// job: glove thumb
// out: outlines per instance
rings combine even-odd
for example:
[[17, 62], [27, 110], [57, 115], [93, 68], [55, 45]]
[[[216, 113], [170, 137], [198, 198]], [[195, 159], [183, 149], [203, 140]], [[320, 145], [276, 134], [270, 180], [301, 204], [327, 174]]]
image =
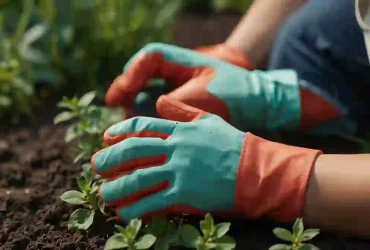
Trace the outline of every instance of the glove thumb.
[[184, 103], [177, 100], [171, 98], [165, 95], [161, 95], [158, 99], [156, 104], [156, 108], [159, 115], [161, 117], [165, 119], [184, 122], [189, 122], [197, 120], [206, 115], [209, 114], [209, 113], [197, 108], [188, 105]]

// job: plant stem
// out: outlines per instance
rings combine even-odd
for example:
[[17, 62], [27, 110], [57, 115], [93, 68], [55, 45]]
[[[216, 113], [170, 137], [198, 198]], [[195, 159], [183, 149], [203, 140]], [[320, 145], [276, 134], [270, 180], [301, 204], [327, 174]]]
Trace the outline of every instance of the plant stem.
[[25, 0], [23, 1], [24, 5], [23, 4], [24, 9], [21, 15], [21, 17], [18, 23], [17, 30], [16, 28], [15, 34], [12, 41], [13, 46], [17, 46], [27, 28], [28, 25], [31, 18], [34, 5], [34, 0]]

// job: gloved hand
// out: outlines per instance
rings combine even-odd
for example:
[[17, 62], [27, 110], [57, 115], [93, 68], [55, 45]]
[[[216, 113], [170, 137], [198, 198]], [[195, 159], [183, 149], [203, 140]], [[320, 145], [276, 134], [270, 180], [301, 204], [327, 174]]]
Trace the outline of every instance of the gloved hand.
[[[155, 106], [157, 99], [160, 95], [170, 92], [174, 90], [175, 86], [168, 86], [171, 84], [166, 84], [166, 82], [162, 80], [163, 81], [157, 81], [153, 84], [152, 82], [149, 86], [143, 86], [140, 90], [140, 92], [133, 102], [132, 106], [128, 107], [126, 104], [125, 110], [128, 117], [133, 117], [138, 115], [142, 115], [154, 117], [157, 117]], [[198, 52], [205, 55], [227, 62], [249, 70], [253, 70], [253, 67], [246, 57], [240, 52], [234, 49], [223, 43], [214, 45], [198, 47], [194, 51]], [[110, 91], [115, 92], [116, 85], [113, 84]], [[106, 103], [111, 104], [109, 96]], [[135, 82], [130, 83], [135, 85]]]
[[94, 170], [97, 174], [107, 177], [108, 181], [101, 186], [99, 193], [106, 204], [116, 207], [117, 215], [125, 221], [132, 219], [161, 214], [176, 213], [202, 214], [206, 212], [233, 214], [255, 219], [265, 214], [283, 222], [291, 222], [302, 215], [303, 203], [309, 174], [316, 158], [320, 151], [294, 147], [267, 141], [253, 135], [236, 129], [217, 116], [189, 106], [162, 95], [157, 102], [157, 108], [160, 115], [169, 120], [145, 117], [135, 117], [112, 126], [104, 133], [104, 140], [111, 146], [95, 154], [91, 161]]
[[293, 70], [283, 70], [267, 72], [257, 71], [248, 71], [242, 68], [184, 48], [163, 44], [150, 44], [138, 52], [125, 66], [124, 73], [115, 80], [106, 95], [106, 103], [111, 106], [123, 105], [128, 108], [132, 107], [135, 98], [149, 79], [158, 78], [165, 79], [172, 83], [175, 90], [168, 94], [168, 96], [192, 106], [197, 107], [206, 111], [220, 116], [238, 128], [244, 130], [256, 129], [261, 130], [294, 129], [299, 126], [301, 116], [300, 95], [297, 76]]
[[208, 56], [227, 62], [246, 69], [248, 70], [252, 70], [255, 68], [254, 67], [244, 54], [243, 54], [239, 51], [230, 47], [227, 44], [223, 43], [222, 44], [218, 44], [210, 46], [205, 46], [199, 47], [194, 50], [195, 51]]

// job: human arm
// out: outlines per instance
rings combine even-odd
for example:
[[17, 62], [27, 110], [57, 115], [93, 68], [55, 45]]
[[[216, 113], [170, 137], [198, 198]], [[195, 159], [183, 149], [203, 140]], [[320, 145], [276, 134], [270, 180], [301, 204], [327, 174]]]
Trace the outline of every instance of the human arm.
[[308, 0], [255, 0], [242, 19], [235, 28], [225, 42], [227, 46], [243, 53], [250, 62], [256, 68], [261, 67], [268, 55], [273, 42], [282, 23], [297, 9], [304, 4]]
[[304, 210], [304, 217], [306, 222], [311, 225], [328, 230], [343, 233], [354, 236], [370, 238], [370, 218], [369, 214], [370, 208], [370, 154], [354, 154], [350, 155], [322, 154], [317, 159], [312, 170], [309, 180]]

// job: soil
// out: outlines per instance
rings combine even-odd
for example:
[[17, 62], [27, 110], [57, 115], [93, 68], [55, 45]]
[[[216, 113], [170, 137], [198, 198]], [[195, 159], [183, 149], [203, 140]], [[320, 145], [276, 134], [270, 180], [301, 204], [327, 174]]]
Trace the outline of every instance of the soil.
[[[68, 231], [67, 226], [67, 219], [75, 207], [66, 204], [59, 199], [60, 195], [65, 191], [76, 188], [75, 178], [80, 172], [80, 165], [73, 163], [73, 158], [63, 140], [65, 127], [61, 126], [56, 127], [51, 124], [56, 109], [41, 109], [34, 120], [18, 128], [0, 127], [0, 249], [24, 250], [49, 249], [59, 250], [76, 249], [103, 249], [106, 240], [112, 233], [114, 221], [107, 218], [100, 217], [95, 220], [95, 226], [89, 233]], [[239, 16], [232, 15], [210, 16], [191, 15], [187, 14], [181, 19], [175, 36], [177, 45], [188, 47], [217, 43], [224, 40], [232, 28], [239, 21]], [[276, 225], [269, 221], [233, 221], [231, 233], [237, 241], [237, 249], [260, 250], [265, 250], [279, 241], [272, 235], [272, 230]], [[314, 242], [320, 249], [331, 250], [355, 250], [370, 249], [370, 242], [329, 233], [322, 232]], [[337, 145], [344, 145], [342, 140], [330, 138], [315, 138], [299, 135], [287, 135], [283, 138], [291, 144], [320, 148], [327, 152], [354, 152], [354, 145], [344, 144], [349, 147], [338, 148]], [[55, 101], [50, 100], [50, 104], [44, 107], [54, 107]]]

